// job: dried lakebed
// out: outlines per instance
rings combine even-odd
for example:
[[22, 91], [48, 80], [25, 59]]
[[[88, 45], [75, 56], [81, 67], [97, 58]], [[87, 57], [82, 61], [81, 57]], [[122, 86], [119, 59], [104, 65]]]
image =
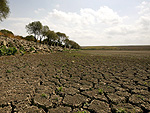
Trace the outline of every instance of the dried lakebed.
[[150, 112], [150, 55], [149, 53], [136, 56], [137, 55], [126, 55], [122, 56], [112, 55], [93, 55], [85, 53], [79, 52], [74, 52], [70, 53], [54, 53], [47, 55], [42, 55], [38, 54], [34, 55], [14, 56], [4, 57], [0, 57], [0, 112], [3, 113], [7, 112], [10, 113], [18, 113], [25, 112], [30, 113], [34, 112], [41, 113], [107, 113], [119, 113], [123, 112], [140, 113], [146, 113]]

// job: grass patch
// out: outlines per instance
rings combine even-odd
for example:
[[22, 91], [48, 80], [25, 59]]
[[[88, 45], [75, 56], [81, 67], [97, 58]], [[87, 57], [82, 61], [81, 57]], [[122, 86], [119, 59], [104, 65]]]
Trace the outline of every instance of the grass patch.
[[63, 91], [62, 87], [58, 87], [57, 89], [59, 92]]
[[101, 96], [103, 93], [103, 89], [99, 89], [98, 92]]
[[119, 108], [116, 113], [127, 113], [124, 109], [120, 108]]
[[41, 97], [43, 97], [47, 98], [47, 95], [43, 93], [42, 92]]
[[7, 70], [6, 73], [11, 73], [12, 71], [11, 70]]

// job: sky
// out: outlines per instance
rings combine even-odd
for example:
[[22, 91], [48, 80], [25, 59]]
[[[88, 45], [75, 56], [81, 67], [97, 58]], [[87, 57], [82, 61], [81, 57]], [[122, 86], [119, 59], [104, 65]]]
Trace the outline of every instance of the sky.
[[0, 23], [0, 29], [6, 29], [12, 31], [16, 35], [28, 36], [28, 34], [26, 31], [25, 26], [34, 21], [40, 21], [44, 25], [48, 25], [50, 29], [56, 32], [61, 32], [66, 34], [70, 39], [75, 41], [82, 46], [99, 46], [132, 45], [150, 45], [150, 0], [8, 0], [10, 8], [11, 13], [9, 15], [7, 19]]

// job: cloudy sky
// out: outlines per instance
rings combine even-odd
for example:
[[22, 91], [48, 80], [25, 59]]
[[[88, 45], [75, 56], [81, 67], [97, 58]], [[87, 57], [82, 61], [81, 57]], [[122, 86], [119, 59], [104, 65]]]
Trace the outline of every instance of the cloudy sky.
[[48, 25], [51, 30], [58, 31], [66, 33], [69, 37], [71, 39], [83, 46], [92, 45], [98, 46], [107, 45], [150, 45], [150, 0], [9, 0], [9, 4], [11, 12], [7, 19], [0, 23], [0, 29], [7, 29], [12, 31], [16, 35], [20, 35], [24, 36], [28, 35], [26, 32], [25, 26], [29, 23], [35, 21], [40, 21], [44, 25]]

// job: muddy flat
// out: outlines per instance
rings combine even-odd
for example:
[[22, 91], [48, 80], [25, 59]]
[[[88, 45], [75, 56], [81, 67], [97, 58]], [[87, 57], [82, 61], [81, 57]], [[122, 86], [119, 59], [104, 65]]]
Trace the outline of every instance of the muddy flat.
[[125, 113], [123, 112], [132, 113], [146, 113], [150, 112], [150, 51], [120, 51], [82, 50], [82, 51], [55, 53], [46, 55], [38, 54], [30, 54], [22, 56], [6, 56], [0, 57], [0, 112], [3, 113], [7, 112], [10, 113], [20, 113], [24, 112], [31, 113], [37, 112], [35, 113]]

